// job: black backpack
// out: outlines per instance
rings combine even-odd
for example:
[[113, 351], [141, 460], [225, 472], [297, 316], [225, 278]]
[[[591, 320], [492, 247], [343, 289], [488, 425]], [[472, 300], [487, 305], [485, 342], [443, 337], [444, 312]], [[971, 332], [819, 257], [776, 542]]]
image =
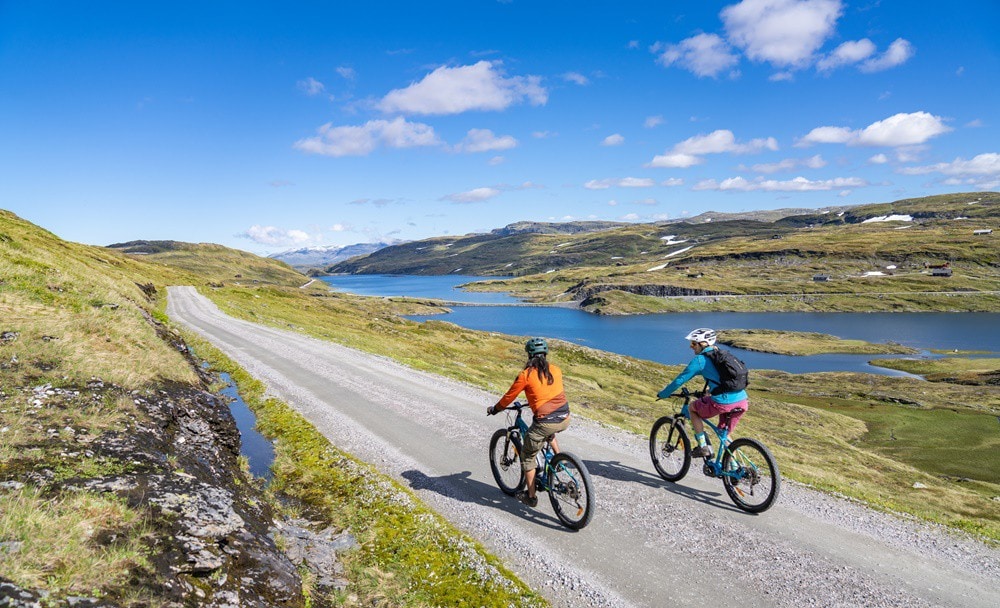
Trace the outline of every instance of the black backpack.
[[717, 348], [702, 353], [713, 362], [719, 374], [721, 384], [710, 391], [712, 395], [742, 391], [748, 386], [748, 370], [744, 362], [728, 351]]

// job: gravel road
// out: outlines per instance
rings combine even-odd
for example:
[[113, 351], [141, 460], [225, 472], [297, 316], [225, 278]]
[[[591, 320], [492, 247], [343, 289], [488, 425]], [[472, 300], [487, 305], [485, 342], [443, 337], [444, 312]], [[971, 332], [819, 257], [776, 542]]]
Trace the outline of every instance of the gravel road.
[[932, 525], [891, 516], [790, 483], [784, 484], [779, 502], [763, 515], [749, 515], [733, 507], [719, 481], [704, 477], [695, 468], [678, 484], [667, 483], [654, 474], [644, 438], [598, 425], [578, 417], [560, 437], [561, 447], [582, 457], [593, 476], [598, 509], [590, 526], [576, 533], [561, 526], [543, 495], [534, 510], [499, 492], [489, 471], [486, 442], [504, 420], [483, 415], [496, 396], [457, 382], [413, 370], [392, 361], [301, 335], [230, 318], [190, 286], [170, 289], [167, 312], [173, 320], [200, 333], [269, 387], [269, 391], [298, 410], [337, 446], [372, 464], [414, 490], [426, 503], [483, 544], [556, 606], [699, 606], [723, 603], [741, 606], [997, 606], [1000, 601], [1000, 551]]

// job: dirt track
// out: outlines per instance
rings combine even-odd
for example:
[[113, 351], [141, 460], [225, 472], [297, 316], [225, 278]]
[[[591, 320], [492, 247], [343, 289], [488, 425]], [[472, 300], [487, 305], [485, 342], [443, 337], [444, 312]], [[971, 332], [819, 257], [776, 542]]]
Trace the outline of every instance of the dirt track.
[[391, 361], [297, 334], [229, 318], [191, 287], [170, 287], [167, 311], [171, 318], [203, 335], [310, 420], [329, 440], [414, 489], [426, 503], [488, 547], [556, 606], [704, 606], [722, 602], [742, 606], [995, 606], [1000, 593], [1000, 551], [926, 525], [902, 520], [787, 483], [777, 506], [757, 517], [734, 508], [718, 480], [706, 479], [693, 469], [680, 484], [668, 484], [655, 475], [648, 457], [645, 438], [601, 427], [578, 418], [560, 438], [561, 447], [582, 457], [594, 478], [598, 509], [592, 524], [576, 534], [560, 526], [543, 495], [537, 509], [530, 509], [501, 493], [492, 480], [486, 455], [488, 438], [504, 421], [483, 415], [496, 396], [446, 379], [412, 370]]

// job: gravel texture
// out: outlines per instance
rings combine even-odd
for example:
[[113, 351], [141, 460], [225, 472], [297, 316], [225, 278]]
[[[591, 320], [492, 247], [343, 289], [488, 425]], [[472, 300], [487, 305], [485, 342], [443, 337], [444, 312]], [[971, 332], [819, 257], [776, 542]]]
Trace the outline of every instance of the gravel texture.
[[504, 423], [502, 416], [487, 418], [483, 411], [497, 397], [459, 383], [403, 367], [395, 362], [288, 332], [228, 318], [191, 288], [171, 288], [168, 315], [203, 335], [268, 386], [271, 392], [304, 414], [331, 441], [412, 488], [429, 505], [485, 545], [556, 606], [698, 606], [722, 602], [746, 606], [995, 606], [1000, 594], [1000, 550], [936, 526], [871, 510], [853, 502], [785, 481], [777, 505], [757, 517], [739, 511], [731, 504], [720, 482], [703, 476], [696, 465], [678, 485], [657, 477], [648, 458], [647, 439], [577, 418], [560, 438], [561, 447], [582, 457], [593, 476], [598, 508], [592, 524], [576, 533], [560, 526], [544, 496], [533, 510], [500, 493], [489, 471], [486, 448], [490, 434]]

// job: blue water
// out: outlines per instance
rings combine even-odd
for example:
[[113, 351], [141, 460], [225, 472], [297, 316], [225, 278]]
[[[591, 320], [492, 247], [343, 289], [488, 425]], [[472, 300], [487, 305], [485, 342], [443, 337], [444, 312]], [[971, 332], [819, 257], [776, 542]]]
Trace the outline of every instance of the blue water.
[[[893, 342], [919, 349], [975, 350], [997, 352], [1000, 348], [1000, 313], [676, 313], [624, 316], [600, 316], [573, 309], [550, 307], [461, 306], [444, 315], [414, 316], [409, 318], [419, 321], [431, 319], [446, 321], [471, 329], [497, 332], [520, 336], [544, 336], [621, 354], [668, 364], [686, 363], [692, 355], [684, 336], [695, 327], [711, 327], [715, 329], [767, 329], [824, 333], [847, 339], [859, 339], [877, 343]], [[790, 356], [734, 350], [751, 368], [783, 370], [792, 373], [847, 371], [900, 375], [906, 374], [869, 365], [872, 355], [832, 355]], [[422, 284], [424, 297], [444, 298], [435, 289], [474, 279], [470, 277], [405, 277], [405, 283], [396, 283], [397, 276], [384, 276], [365, 282], [370, 295], [388, 295], [405, 285]]]
[[255, 415], [241, 398], [231, 377], [225, 373], [221, 373], [220, 378], [228, 385], [219, 392], [230, 399], [229, 407], [235, 419], [241, 438], [240, 453], [248, 459], [250, 472], [255, 476], [271, 481], [272, 477], [271, 466], [275, 457], [273, 444], [256, 430], [256, 419]]
[[482, 303], [516, 303], [521, 301], [505, 293], [469, 292], [460, 289], [458, 285], [471, 282], [501, 278], [455, 275], [433, 276], [394, 275], [335, 275], [320, 278], [337, 290], [360, 295], [389, 297], [389, 296], [439, 299], [457, 302]]

